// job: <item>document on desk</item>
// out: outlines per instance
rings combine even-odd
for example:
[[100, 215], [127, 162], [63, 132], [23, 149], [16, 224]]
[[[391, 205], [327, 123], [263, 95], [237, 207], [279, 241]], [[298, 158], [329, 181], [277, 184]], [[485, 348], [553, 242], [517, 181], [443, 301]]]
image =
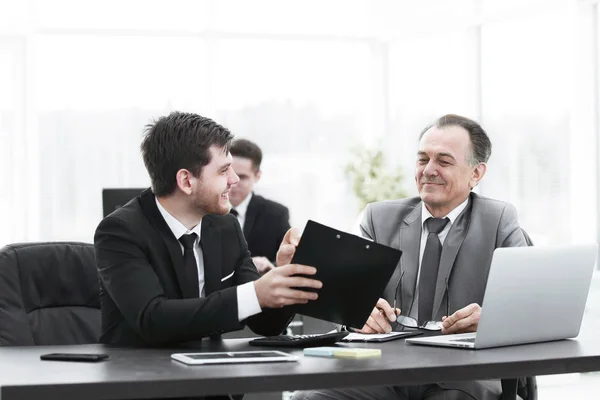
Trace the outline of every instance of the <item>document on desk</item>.
[[353, 342], [382, 342], [415, 336], [422, 334], [420, 331], [408, 331], [404, 332], [395, 332], [379, 334], [371, 334], [351, 333], [342, 339], [342, 341]]
[[[316, 275], [309, 277], [319, 280], [323, 283], [323, 287], [317, 291], [319, 298], [304, 304], [291, 306], [294, 312], [351, 327], [360, 328], [364, 325], [398, 265], [402, 251], [308, 220], [291, 263], [313, 266], [317, 269]], [[314, 291], [311, 289], [299, 288], [303, 290]]]

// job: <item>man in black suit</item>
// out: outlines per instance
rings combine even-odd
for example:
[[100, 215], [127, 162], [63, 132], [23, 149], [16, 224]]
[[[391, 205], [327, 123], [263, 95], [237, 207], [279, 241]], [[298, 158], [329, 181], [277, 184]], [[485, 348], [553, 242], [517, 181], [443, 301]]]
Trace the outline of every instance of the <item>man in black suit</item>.
[[262, 150], [254, 143], [245, 139], [238, 139], [233, 142], [230, 151], [233, 157], [232, 167], [235, 173], [239, 176], [240, 180], [231, 190], [230, 201], [233, 207], [231, 212], [236, 215], [242, 227], [251, 254], [255, 265], [260, 273], [264, 273], [273, 268], [277, 251], [286, 233], [290, 228], [288, 208], [280, 204], [253, 193], [254, 186], [259, 180], [262, 174], [260, 168], [262, 160]]
[[[101, 343], [131, 346], [147, 346], [168, 345], [195, 340], [242, 328], [245, 322], [259, 335], [273, 335], [281, 333], [293, 315], [282, 306], [307, 302], [317, 297], [314, 293], [295, 289], [301, 287], [321, 288], [321, 283], [313, 279], [293, 276], [297, 274], [312, 275], [317, 271], [312, 267], [300, 265], [280, 265], [261, 277], [254, 266], [240, 227], [234, 216], [230, 215], [229, 193], [239, 179], [231, 167], [232, 158], [228, 150], [233, 136], [228, 130], [211, 120], [195, 114], [173, 112], [148, 126], [140, 149], [153, 186], [108, 216], [99, 224], [94, 238], [101, 289], [102, 323]], [[284, 254], [297, 239], [288, 234], [281, 247]]]

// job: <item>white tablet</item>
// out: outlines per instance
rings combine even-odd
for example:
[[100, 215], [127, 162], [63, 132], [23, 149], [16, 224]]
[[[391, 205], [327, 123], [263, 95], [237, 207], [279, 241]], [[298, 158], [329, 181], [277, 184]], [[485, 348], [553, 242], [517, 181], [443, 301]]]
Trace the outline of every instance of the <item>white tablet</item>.
[[208, 364], [237, 363], [269, 362], [298, 361], [298, 357], [290, 354], [279, 351], [241, 351], [239, 352], [220, 352], [198, 353], [176, 353], [171, 355], [172, 360], [173, 359], [189, 365]]

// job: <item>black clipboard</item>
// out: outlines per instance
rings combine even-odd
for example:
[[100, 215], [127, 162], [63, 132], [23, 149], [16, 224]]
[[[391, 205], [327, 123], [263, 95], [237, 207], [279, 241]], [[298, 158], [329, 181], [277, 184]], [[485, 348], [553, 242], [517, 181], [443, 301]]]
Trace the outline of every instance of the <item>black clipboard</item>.
[[304, 304], [292, 306], [296, 313], [313, 317], [356, 328], [362, 328], [383, 292], [399, 262], [402, 252], [397, 249], [373, 242], [367, 239], [331, 228], [313, 221], [309, 219], [298, 245], [292, 263], [313, 266], [317, 269], [317, 274], [310, 277], [320, 280], [324, 286], [318, 290], [319, 298]]

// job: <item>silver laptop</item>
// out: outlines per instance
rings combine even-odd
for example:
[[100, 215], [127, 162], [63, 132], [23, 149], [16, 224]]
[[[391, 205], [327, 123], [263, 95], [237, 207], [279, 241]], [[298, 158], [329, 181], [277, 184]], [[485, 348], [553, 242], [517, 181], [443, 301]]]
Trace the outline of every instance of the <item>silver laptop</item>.
[[517, 247], [495, 249], [488, 279], [477, 333], [446, 335], [405, 339], [408, 343], [424, 345], [443, 346], [477, 349], [556, 340], [576, 337], [579, 333], [590, 286], [598, 249], [597, 244], [551, 247]]

